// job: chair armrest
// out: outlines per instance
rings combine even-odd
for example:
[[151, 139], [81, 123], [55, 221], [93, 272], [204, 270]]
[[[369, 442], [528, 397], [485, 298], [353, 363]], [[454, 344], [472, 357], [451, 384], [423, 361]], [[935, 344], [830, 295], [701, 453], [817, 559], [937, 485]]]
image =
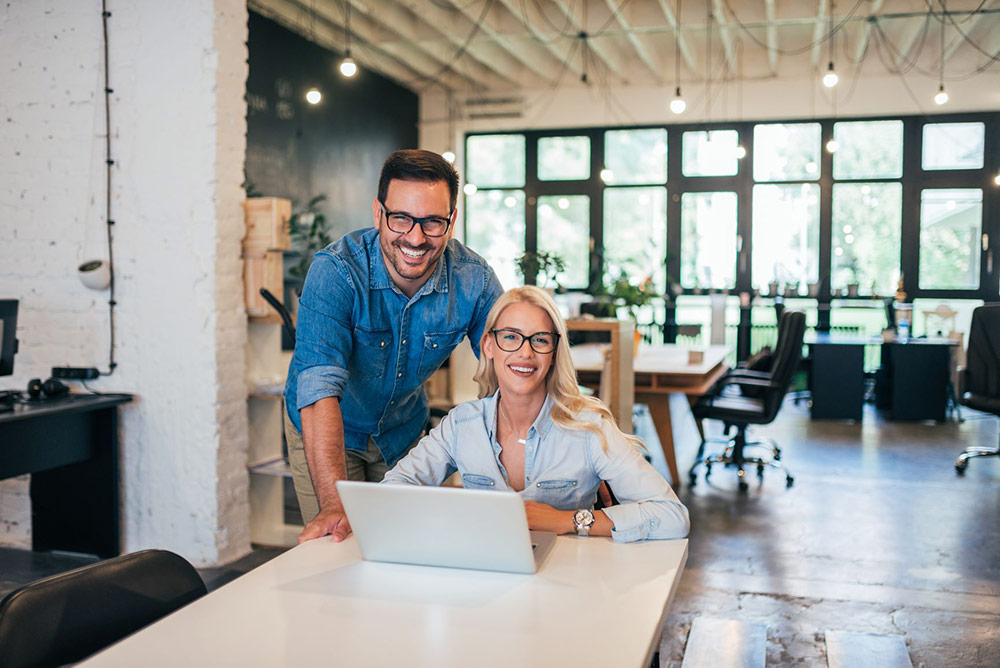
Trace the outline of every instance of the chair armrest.
[[727, 375], [717, 382], [716, 387], [721, 388], [727, 385], [736, 384], [754, 387], [767, 388], [771, 387], [772, 383], [770, 377], [764, 378], [758, 378], [742, 376]]
[[769, 380], [772, 374], [769, 372], [751, 370], [747, 369], [738, 368], [732, 370], [726, 374], [727, 377], [748, 378], [753, 378], [765, 380]]

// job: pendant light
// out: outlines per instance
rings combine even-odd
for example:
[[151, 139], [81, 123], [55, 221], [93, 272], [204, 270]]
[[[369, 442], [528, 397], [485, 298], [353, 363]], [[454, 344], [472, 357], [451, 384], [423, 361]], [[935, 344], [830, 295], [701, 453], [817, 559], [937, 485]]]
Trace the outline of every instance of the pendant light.
[[686, 103], [681, 94], [681, 90], [679, 82], [680, 70], [680, 59], [681, 19], [680, 17], [682, 0], [677, 0], [677, 7], [675, 17], [675, 97], [669, 102], [670, 109], [674, 114], [679, 115], [683, 113], [686, 109]]
[[351, 51], [350, 47], [351, 39], [350, 20], [351, 0], [345, 0], [345, 31], [346, 39], [345, 58], [339, 63], [339, 70], [342, 76], [349, 78], [353, 77], [357, 72], [357, 66], [354, 60], [351, 56]]
[[834, 0], [830, 0], [829, 27], [829, 59], [827, 71], [822, 80], [825, 87], [832, 88], [836, 86], [839, 82], [839, 77], [836, 72], [834, 66], [834, 44], [833, 15], [835, 5]]
[[943, 82], [944, 74], [945, 46], [945, 40], [944, 36], [945, 26], [945, 18], [944, 7], [942, 3], [942, 10], [940, 18], [941, 27], [940, 32], [940, 49], [939, 72], [939, 88], [937, 93], [934, 98], [934, 102], [940, 106], [948, 103], [949, 95], [945, 90]]

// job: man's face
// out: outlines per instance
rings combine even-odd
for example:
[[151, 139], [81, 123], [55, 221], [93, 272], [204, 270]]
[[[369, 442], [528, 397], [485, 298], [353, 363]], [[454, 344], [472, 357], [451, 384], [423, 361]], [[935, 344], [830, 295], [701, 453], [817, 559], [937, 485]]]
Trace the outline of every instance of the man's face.
[[[372, 208], [375, 227], [379, 230], [379, 243], [390, 275], [396, 285], [408, 296], [412, 296], [427, 279], [435, 267], [453, 233], [454, 225], [450, 225], [444, 236], [434, 237], [426, 236], [421, 224], [414, 224], [408, 232], [398, 233], [390, 229], [382, 206], [376, 197]], [[425, 182], [394, 179], [389, 183], [383, 208], [392, 213], [405, 214], [414, 218], [438, 217], [448, 219], [453, 223], [448, 184], [444, 181]]]

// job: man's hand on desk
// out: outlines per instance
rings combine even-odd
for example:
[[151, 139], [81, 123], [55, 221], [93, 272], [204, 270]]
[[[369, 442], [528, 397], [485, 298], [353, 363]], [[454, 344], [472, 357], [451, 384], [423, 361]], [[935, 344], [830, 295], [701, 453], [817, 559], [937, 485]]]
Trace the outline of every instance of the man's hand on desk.
[[303, 531], [299, 534], [298, 539], [299, 544], [309, 540], [322, 537], [330, 534], [335, 542], [342, 542], [351, 532], [351, 527], [342, 507], [338, 506], [327, 510], [322, 510], [313, 520], [308, 523]]

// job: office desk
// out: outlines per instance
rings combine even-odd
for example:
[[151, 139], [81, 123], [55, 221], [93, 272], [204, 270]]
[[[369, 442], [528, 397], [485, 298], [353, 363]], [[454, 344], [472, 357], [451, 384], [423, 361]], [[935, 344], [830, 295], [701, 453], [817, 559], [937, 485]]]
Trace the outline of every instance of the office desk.
[[[727, 370], [725, 359], [729, 352], [728, 346], [713, 346], [693, 348], [704, 352], [702, 363], [688, 364], [688, 354], [692, 347], [672, 344], [655, 346], [641, 346], [638, 354], [634, 359], [635, 402], [648, 404], [665, 457], [673, 485], [678, 485], [680, 480], [676, 462], [669, 400], [671, 394], [686, 394], [691, 403], [706, 392]], [[582, 377], [600, 371], [591, 355], [574, 352], [574, 364]], [[575, 351], [583, 346], [577, 346], [570, 350]]]
[[32, 542], [34, 550], [59, 550], [90, 553], [106, 558], [119, 555], [119, 494], [117, 420], [118, 406], [133, 400], [128, 394], [72, 394], [66, 397], [15, 404], [13, 411], [0, 413], [0, 480], [31, 472], [30, 492], [32, 507]]
[[660, 629], [686, 561], [687, 540], [616, 544], [606, 538], [560, 537], [537, 575], [525, 575], [364, 562], [353, 537], [338, 545], [328, 537], [304, 543], [79, 665], [94, 668], [112, 666], [343, 666], [524, 667], [528, 666], [621, 667], [647, 668], [660, 636]]
[[862, 420], [865, 390], [864, 359], [865, 345], [869, 343], [869, 338], [828, 332], [815, 332], [807, 337], [806, 343], [810, 348], [810, 373], [811, 419], [841, 419]]

